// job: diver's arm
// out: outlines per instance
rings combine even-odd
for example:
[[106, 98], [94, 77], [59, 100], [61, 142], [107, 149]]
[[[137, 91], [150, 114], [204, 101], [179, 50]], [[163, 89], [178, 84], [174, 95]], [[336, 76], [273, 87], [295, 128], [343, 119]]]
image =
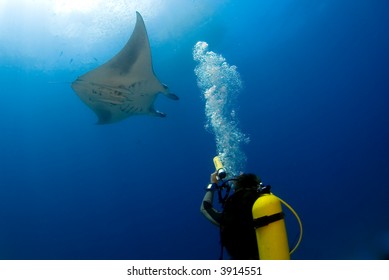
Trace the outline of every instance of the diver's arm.
[[203, 215], [211, 222], [216, 225], [219, 226], [220, 224], [222, 213], [213, 208], [213, 200], [214, 190], [207, 190], [205, 195], [201, 204], [200, 210]]

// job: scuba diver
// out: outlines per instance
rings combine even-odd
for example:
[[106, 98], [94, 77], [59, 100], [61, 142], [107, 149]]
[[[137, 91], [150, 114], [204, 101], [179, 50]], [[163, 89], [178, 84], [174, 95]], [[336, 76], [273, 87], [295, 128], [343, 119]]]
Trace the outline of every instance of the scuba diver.
[[[207, 187], [200, 209], [201, 213], [210, 221], [220, 229], [221, 252], [220, 259], [223, 259], [223, 249], [225, 248], [232, 259], [239, 260], [283, 260], [290, 259], [290, 255], [295, 251], [301, 242], [303, 231], [301, 220], [291, 206], [280, 198], [271, 193], [271, 185], [264, 185], [259, 177], [251, 173], [245, 173], [232, 178], [226, 179], [227, 174], [218, 156], [213, 158], [216, 172], [212, 173], [210, 179], [210, 183]], [[282, 209], [282, 205], [286, 206], [294, 215], [299, 223], [300, 231], [299, 239], [293, 249], [289, 250], [288, 238], [284, 220], [284, 213]], [[214, 195], [217, 191], [218, 199], [223, 211], [218, 211], [213, 205]], [[231, 189], [234, 192], [230, 195]]]
[[[221, 246], [225, 248], [232, 259], [241, 260], [258, 260], [259, 258], [256, 235], [252, 219], [252, 208], [254, 203], [260, 195], [258, 189], [262, 184], [260, 178], [253, 174], [243, 174], [233, 179], [229, 180], [222, 186], [218, 186], [217, 172], [211, 174], [210, 183], [206, 189], [206, 193], [203, 199], [200, 210], [205, 217], [212, 223], [220, 227]], [[218, 191], [219, 201], [223, 207], [223, 211], [216, 210], [213, 206], [213, 200], [215, 191], [220, 190], [220, 188], [227, 188], [225, 197], [222, 197]], [[230, 188], [234, 190], [233, 194], [229, 195]], [[221, 259], [223, 254], [222, 250]]]

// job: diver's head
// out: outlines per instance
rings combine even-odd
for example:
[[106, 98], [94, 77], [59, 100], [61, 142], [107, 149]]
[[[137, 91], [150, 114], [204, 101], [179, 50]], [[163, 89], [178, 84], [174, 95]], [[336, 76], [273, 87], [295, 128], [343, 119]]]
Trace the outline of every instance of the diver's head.
[[262, 183], [260, 178], [254, 174], [250, 173], [244, 173], [235, 178], [234, 183], [234, 189], [235, 191], [243, 189], [258, 189], [261, 185]]

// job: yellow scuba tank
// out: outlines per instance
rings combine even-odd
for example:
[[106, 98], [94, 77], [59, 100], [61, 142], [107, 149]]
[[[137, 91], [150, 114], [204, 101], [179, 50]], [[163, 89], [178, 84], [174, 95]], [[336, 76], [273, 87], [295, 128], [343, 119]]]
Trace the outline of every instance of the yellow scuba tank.
[[289, 260], [290, 256], [287, 235], [281, 203], [280, 199], [271, 193], [270, 190], [264, 192], [255, 202], [253, 206], [252, 211], [256, 233], [259, 256], [261, 260]]

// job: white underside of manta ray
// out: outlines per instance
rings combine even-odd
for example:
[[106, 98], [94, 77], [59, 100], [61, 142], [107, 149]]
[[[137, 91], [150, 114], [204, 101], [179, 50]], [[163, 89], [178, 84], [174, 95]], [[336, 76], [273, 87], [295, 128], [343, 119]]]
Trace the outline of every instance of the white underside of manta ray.
[[104, 124], [113, 123], [134, 115], [152, 115], [162, 117], [167, 115], [154, 109], [154, 102], [158, 94], [161, 93], [173, 100], [178, 100], [177, 96], [169, 91], [168, 87], [160, 82], [153, 71], [150, 46], [144, 22], [142, 16], [136, 11], [137, 18], [134, 30], [129, 40], [121, 51], [109, 61], [93, 70], [81, 76], [71, 84], [73, 89], [81, 99], [85, 103], [95, 112], [98, 117], [98, 124]]

